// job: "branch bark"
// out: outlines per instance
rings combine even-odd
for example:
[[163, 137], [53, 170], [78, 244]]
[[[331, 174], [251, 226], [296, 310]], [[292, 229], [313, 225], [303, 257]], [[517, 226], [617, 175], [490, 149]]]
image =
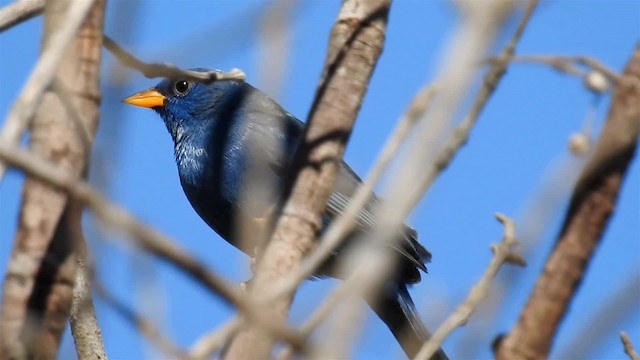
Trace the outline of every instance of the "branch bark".
[[17, 0], [15, 2], [0, 9], [0, 32], [2, 32], [41, 13], [45, 4], [45, 0]]
[[586, 165], [574, 189], [568, 210], [554, 249], [550, 255], [520, 316], [518, 321], [509, 334], [498, 344], [497, 359], [534, 359], [547, 358], [552, 345], [554, 335], [576, 291], [615, 206], [622, 182], [629, 164], [635, 152], [640, 131], [640, 45], [638, 45], [618, 81], [604, 128], [596, 146], [593, 156]]
[[[24, 125], [33, 111], [27, 109], [38, 104], [34, 119], [30, 124], [31, 136], [29, 145], [32, 151], [48, 159], [75, 178], [81, 177], [86, 168], [88, 148], [82, 134], [94, 134], [98, 123], [99, 87], [99, 70], [104, 8], [104, 1], [79, 4], [71, 0], [46, 2], [45, 19], [41, 60], [34, 70], [23, 93], [12, 110], [2, 134], [19, 135], [6, 130], [11, 125]], [[81, 207], [73, 205], [65, 194], [48, 184], [28, 177], [22, 189], [22, 202], [18, 227], [4, 282], [0, 333], [2, 353], [11, 358], [55, 358], [62, 333], [67, 321], [71, 304], [75, 270], [73, 235], [80, 232]], [[70, 111], [60, 100], [59, 95], [50, 89], [40, 93], [56, 76], [72, 95], [70, 101], [78, 112], [70, 117]], [[81, 123], [72, 121], [77, 116]], [[9, 137], [10, 142], [18, 139]]]
[[[255, 297], [270, 293], [274, 285], [291, 272], [297, 271], [305, 255], [314, 245], [316, 236], [322, 225], [321, 217], [335, 180], [346, 142], [349, 136], [372, 73], [383, 46], [390, 0], [346, 0], [342, 4], [337, 20], [332, 29], [323, 72], [310, 113], [303, 142], [297, 151], [287, 184], [290, 191], [272, 238], [259, 263], [249, 294]], [[269, 358], [274, 338], [268, 333], [255, 329], [248, 329], [235, 337], [225, 358]], [[274, 303], [273, 316], [283, 321], [292, 300], [291, 294]]]

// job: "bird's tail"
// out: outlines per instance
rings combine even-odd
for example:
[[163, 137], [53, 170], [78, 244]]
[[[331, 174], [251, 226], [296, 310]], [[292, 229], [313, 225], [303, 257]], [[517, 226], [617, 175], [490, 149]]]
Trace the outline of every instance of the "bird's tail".
[[[368, 301], [370, 306], [381, 320], [387, 325], [409, 359], [413, 359], [418, 353], [424, 343], [432, 336], [420, 319], [416, 309], [405, 284], [396, 283], [385, 288], [375, 301]], [[441, 348], [430, 358], [433, 360], [444, 360], [448, 358]]]

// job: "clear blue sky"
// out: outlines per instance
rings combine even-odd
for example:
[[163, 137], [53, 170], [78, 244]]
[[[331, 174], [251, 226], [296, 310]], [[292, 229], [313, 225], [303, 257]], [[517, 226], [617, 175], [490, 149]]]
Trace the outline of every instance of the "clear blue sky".
[[[502, 230], [492, 215], [498, 211], [514, 217], [518, 224], [544, 219], [544, 231], [535, 237], [519, 228], [529, 252], [527, 269], [506, 269], [498, 281], [509, 289], [494, 321], [483, 312], [447, 340], [445, 348], [454, 359], [464, 356], [490, 357], [489, 345], [494, 336], [511, 328], [551, 248], [566, 204], [566, 174], [575, 162], [565, 151], [568, 135], [579, 130], [593, 98], [577, 80], [540, 66], [516, 64], [511, 68], [471, 134], [471, 140], [428, 193], [409, 220], [434, 256], [429, 275], [411, 290], [428, 326], [433, 328], [463, 299], [490, 259], [489, 243], [499, 240]], [[97, 138], [99, 171], [93, 168], [91, 181], [101, 185], [110, 198], [148, 223], [170, 235], [209, 266], [237, 283], [250, 277], [246, 258], [211, 231], [192, 210], [179, 185], [170, 139], [160, 119], [152, 111], [123, 105], [119, 99], [157, 83], [131, 71], [123, 80], [110, 75], [115, 59], [105, 52], [101, 124]], [[256, 30], [263, 2], [253, 1], [109, 1], [105, 32], [143, 59], [171, 62], [183, 67], [241, 68], [256, 87], [271, 69], [261, 66], [263, 55]], [[365, 174], [393, 125], [418, 88], [433, 77], [438, 56], [456, 19], [450, 1], [394, 1], [390, 17], [386, 46], [372, 80], [345, 158], [359, 174]], [[201, 334], [229, 319], [230, 309], [183, 274], [118, 242], [102, 241], [95, 231], [88, 231], [99, 278], [115, 295], [154, 319], [180, 346], [187, 347]], [[520, 54], [590, 55], [619, 72], [640, 37], [640, 2], [630, 0], [574, 1], [543, 1], [518, 47]], [[640, 272], [640, 175], [636, 159], [628, 172], [618, 206], [556, 340], [556, 352], [581, 335], [606, 299]], [[292, 114], [305, 119], [323, 62], [329, 30], [341, 2], [304, 0], [296, 9], [291, 23], [291, 36], [283, 86], [275, 96]], [[42, 21], [37, 18], [0, 35], [0, 122], [4, 119], [37, 57]], [[108, 353], [113, 360], [157, 356], [127, 324], [98, 298], [96, 304]], [[0, 268], [4, 272], [15, 230], [22, 174], [12, 170], [0, 186]], [[590, 349], [589, 358], [624, 358], [617, 331], [626, 330], [640, 348], [640, 309], [637, 303], [633, 311], [620, 317], [611, 316], [614, 323], [598, 343], [577, 343]], [[359, 359], [399, 357], [400, 350], [383, 324], [370, 313], [363, 336], [352, 354]], [[335, 282], [318, 281], [305, 284], [296, 301], [291, 320], [299, 323]], [[542, 192], [559, 206], [536, 213], [530, 210]], [[595, 128], [600, 129], [608, 101], [599, 103]], [[67, 358], [73, 353], [71, 340], [67, 333], [60, 357]], [[472, 342], [468, 350], [461, 349], [461, 342]], [[107, 238], [121, 239], [116, 232]], [[633, 289], [639, 299], [640, 288]]]

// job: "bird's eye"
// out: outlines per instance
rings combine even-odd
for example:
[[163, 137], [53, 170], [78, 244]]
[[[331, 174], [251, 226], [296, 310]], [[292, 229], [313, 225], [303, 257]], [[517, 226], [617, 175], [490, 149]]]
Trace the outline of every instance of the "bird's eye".
[[173, 84], [173, 90], [176, 95], [183, 95], [187, 93], [191, 86], [191, 83], [187, 81], [181, 80], [177, 81]]

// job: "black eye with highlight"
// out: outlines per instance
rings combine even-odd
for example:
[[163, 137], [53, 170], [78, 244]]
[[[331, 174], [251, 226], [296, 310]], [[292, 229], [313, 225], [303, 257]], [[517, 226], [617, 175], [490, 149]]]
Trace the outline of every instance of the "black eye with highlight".
[[190, 82], [183, 80], [179, 80], [173, 83], [173, 90], [174, 94], [178, 96], [182, 96], [186, 94], [189, 90], [191, 87], [191, 82]]

